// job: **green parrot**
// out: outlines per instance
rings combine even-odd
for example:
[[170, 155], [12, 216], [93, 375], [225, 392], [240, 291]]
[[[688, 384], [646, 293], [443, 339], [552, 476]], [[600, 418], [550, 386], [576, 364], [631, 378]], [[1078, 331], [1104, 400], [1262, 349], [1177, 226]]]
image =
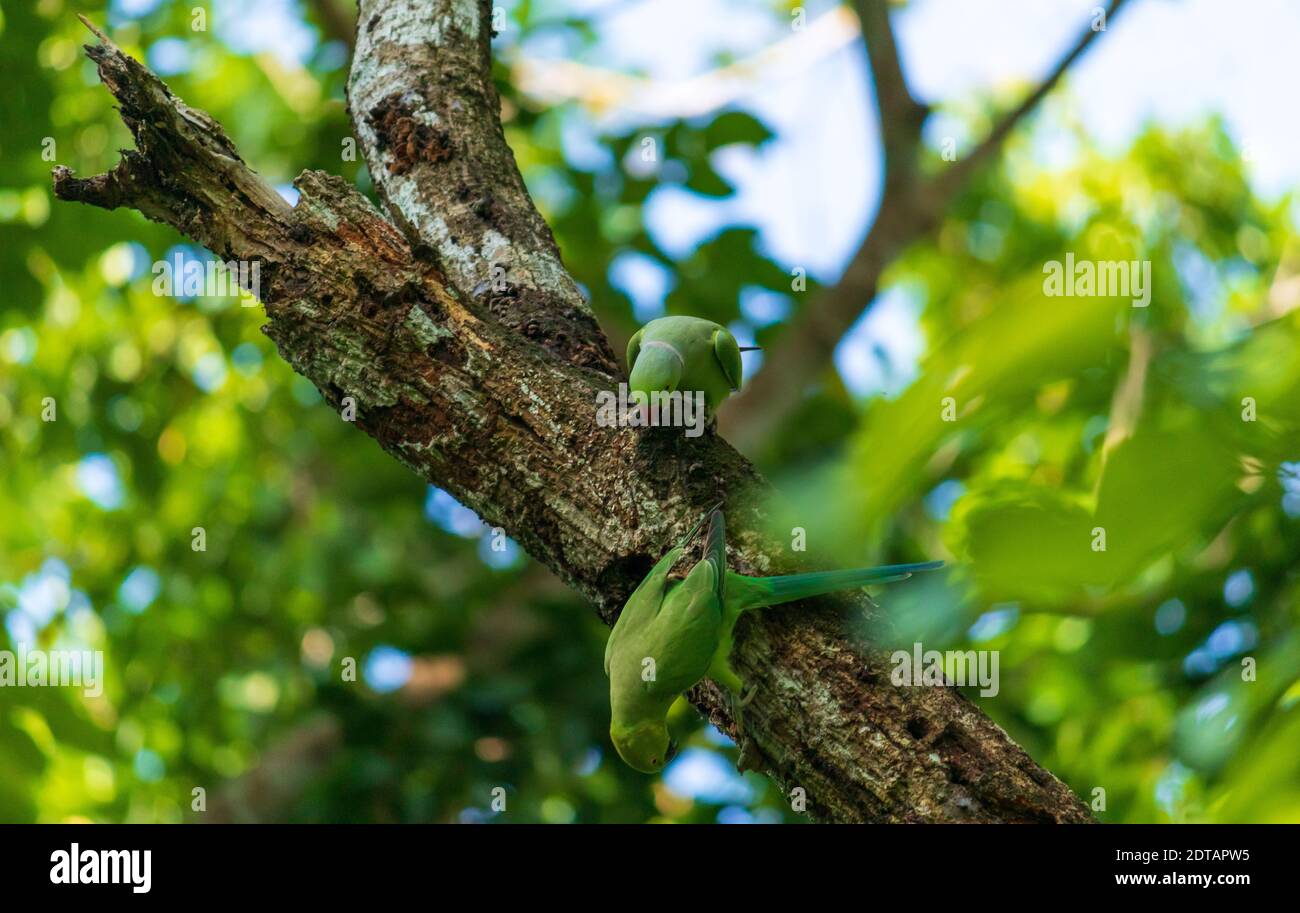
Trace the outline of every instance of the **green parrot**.
[[707, 675], [738, 699], [732, 710], [736, 716], [752, 694], [743, 698], [743, 684], [729, 663], [733, 630], [741, 614], [753, 609], [790, 602], [835, 591], [904, 579], [915, 572], [940, 568], [942, 561], [769, 577], [749, 577], [727, 570], [725, 552], [725, 520], [717, 507], [706, 516], [709, 522], [703, 555], [681, 582], [669, 581], [668, 575], [702, 525], [703, 519], [653, 567], [628, 600], [607, 641], [603, 666], [610, 681], [611, 711], [610, 737], [623, 760], [637, 770], [651, 774], [662, 770], [672, 754], [667, 718], [673, 702]]
[[632, 336], [627, 349], [630, 391], [643, 393], [648, 399], [656, 390], [667, 394], [679, 390], [685, 392], [702, 391], [708, 412], [714, 414], [725, 398], [740, 388], [742, 381], [741, 352], [754, 350], [760, 347], [741, 347], [726, 328], [712, 321], [688, 316], [669, 316], [650, 321]]

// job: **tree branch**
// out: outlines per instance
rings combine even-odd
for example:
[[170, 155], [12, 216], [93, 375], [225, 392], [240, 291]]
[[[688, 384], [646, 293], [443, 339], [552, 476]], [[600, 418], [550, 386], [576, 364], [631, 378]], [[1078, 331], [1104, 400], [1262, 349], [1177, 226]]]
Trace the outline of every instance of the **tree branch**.
[[[763, 534], [770, 489], [747, 462], [712, 432], [694, 440], [660, 429], [610, 428], [595, 422], [595, 395], [612, 380], [498, 320], [488, 300], [463, 293], [349, 184], [316, 171], [298, 176], [299, 202], [291, 210], [243, 163], [217, 124], [174, 97], [159, 80], [101, 36], [102, 44], [87, 49], [138, 144], [110, 174], [80, 180], [61, 167], [53, 176], [58, 197], [108, 207], [129, 206], [177, 228], [225, 258], [259, 262], [268, 334], [294, 369], [310, 379], [335, 408], [350, 396], [359, 427], [421, 477], [444, 488], [590, 599], [608, 624], [655, 559], [708, 507], [724, 497], [731, 535], [728, 561], [743, 573], [779, 573], [798, 569], [786, 551]], [[1091, 816], [1076, 797], [952, 687], [894, 688], [887, 654], [854, 642], [849, 620], [871, 611], [865, 598], [818, 599], [742, 621], [732, 662], [757, 693], [745, 712], [746, 729], [768, 773], [786, 790], [805, 789], [810, 815], [831, 821], [1088, 821]], [[724, 731], [735, 732], [718, 689], [706, 680], [691, 697]], [[477, 248], [478, 263], [459, 266], [458, 275], [475, 275], [487, 252]], [[368, 38], [371, 53], [383, 58], [382, 45]], [[468, 58], [452, 54], [453, 70]], [[378, 34], [397, 34], [380, 21]]]
[[877, 107], [883, 153], [885, 182], [910, 183], [915, 181], [914, 172], [918, 164], [922, 125], [929, 109], [915, 100], [907, 85], [886, 0], [854, 0], [867, 53]]
[[[903, 250], [937, 229], [947, 208], [981, 166], [996, 156], [1008, 134], [1046, 97], [1099, 34], [1090, 25], [1049, 74], [1017, 107], [1003, 116], [981, 142], [962, 159], [928, 181], [921, 176], [919, 166], [920, 140], [910, 144], [912, 160], [902, 163], [913, 127], [910, 119], [915, 117], [900, 69], [884, 0], [858, 0], [857, 5], [869, 51], [880, 112], [886, 176], [878, 216], [837, 283], [823, 291], [796, 315], [764, 361], [764, 366], [739, 394], [723, 405], [719, 424], [726, 437], [744, 452], [754, 452], [798, 406], [806, 393], [830, 366], [834, 350], [844, 335], [874, 303], [883, 271]], [[1127, 0], [1112, 0], [1106, 13], [1107, 25]]]
[[[1014, 109], [1002, 117], [979, 145], [936, 178], [932, 192], [939, 198], [931, 205], [944, 208], [979, 168], [998, 153], [1004, 140], [1023, 119], [1055, 88], [1068, 70], [1102, 32], [1090, 25], [1042, 82]], [[1128, 0], [1112, 0], [1104, 16], [1107, 26]]]
[[587, 303], [564, 268], [552, 234], [530, 199], [499, 122], [500, 102], [491, 77], [491, 0], [360, 0], [357, 45], [348, 90], [353, 123], [376, 187], [390, 214], [420, 252], [426, 252], [464, 296], [483, 304], [499, 321], [570, 362], [616, 376], [619, 372], [616, 360]]

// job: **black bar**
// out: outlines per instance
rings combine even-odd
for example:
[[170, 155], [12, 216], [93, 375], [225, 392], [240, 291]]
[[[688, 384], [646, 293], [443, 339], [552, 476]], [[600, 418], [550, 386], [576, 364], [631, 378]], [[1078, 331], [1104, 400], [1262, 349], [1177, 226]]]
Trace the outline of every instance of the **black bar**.
[[[986, 896], [1040, 888], [1059, 900], [1106, 891], [1149, 899], [1198, 891], [1220, 899], [1261, 887], [1275, 892], [1293, 886], [1296, 826], [1232, 825], [1080, 826], [1056, 828], [997, 826], [819, 826], [786, 828], [531, 826], [222, 826], [37, 825], [0, 827], [0, 865], [6, 897], [37, 893], [50, 897], [160, 897], [202, 901], [280, 898], [302, 900], [370, 899], [414, 890], [431, 900], [449, 901], [463, 891], [482, 891], [485, 903], [515, 889], [541, 898], [629, 890], [636, 896], [679, 897], [684, 878], [700, 877], [703, 889], [724, 875], [726, 895], [783, 881], [792, 886], [804, 881], [820, 892], [839, 884], [862, 890], [864, 903], [888, 887], [914, 898], [975, 886]], [[69, 868], [57, 868], [74, 845], [87, 875], [106, 862], [119, 868], [117, 884], [52, 883]], [[122, 856], [85, 855], [100, 850], [149, 851], [149, 891], [140, 893], [144, 872], [126, 868]]]

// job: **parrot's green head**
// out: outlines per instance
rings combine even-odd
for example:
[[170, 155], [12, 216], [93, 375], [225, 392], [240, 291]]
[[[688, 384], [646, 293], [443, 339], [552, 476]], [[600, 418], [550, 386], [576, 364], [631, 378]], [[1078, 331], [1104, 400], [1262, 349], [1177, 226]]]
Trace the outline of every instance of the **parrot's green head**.
[[656, 773], [662, 770], [674, 753], [665, 721], [648, 720], [628, 726], [612, 723], [610, 730], [611, 739], [623, 760], [631, 767], [644, 773]]

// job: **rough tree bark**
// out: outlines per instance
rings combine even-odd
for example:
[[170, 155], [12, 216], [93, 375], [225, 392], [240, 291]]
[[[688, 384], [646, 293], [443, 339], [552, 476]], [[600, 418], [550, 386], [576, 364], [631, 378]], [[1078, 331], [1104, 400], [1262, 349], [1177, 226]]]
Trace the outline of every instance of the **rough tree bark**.
[[[80, 180], [64, 167], [54, 170], [56, 196], [108, 208], [126, 206], [170, 225], [226, 259], [260, 261], [267, 333], [283, 357], [335, 406], [352, 396], [359, 426], [418, 475], [446, 489], [591, 600], [608, 624], [651, 563], [707, 508], [724, 499], [730, 530], [729, 561], [751, 574], [795, 570], [789, 554], [761, 534], [770, 487], [739, 454], [713, 432], [695, 440], [660, 429], [604, 428], [595, 423], [596, 393], [614, 387], [621, 376], [588, 309], [563, 270], [551, 235], [533, 208], [500, 131], [489, 71], [489, 7], [486, 0], [363, 0], [350, 91], [354, 123], [392, 221], [340, 178], [304, 171], [295, 182], [301, 198], [292, 208], [244, 163], [218, 124], [173, 96], [158, 79], [96, 31], [101, 43], [86, 48], [138, 145], [109, 173]], [[824, 821], [1091, 821], [1084, 804], [953, 688], [894, 688], [885, 654], [850, 639], [848, 617], [871, 611], [865, 598], [819, 599], [745, 620], [733, 659], [742, 676], [759, 687], [744, 719], [763, 769], [786, 789], [804, 788], [810, 814]], [[718, 690], [705, 681], [691, 697], [724, 731], [735, 732]]]
[[977, 171], [996, 156], [1007, 136], [1053, 89], [1101, 32], [1094, 24], [1108, 25], [1127, 0], [1111, 0], [1102, 19], [1091, 19], [1087, 28], [1042, 82], [998, 122], [979, 144], [930, 178], [921, 169], [921, 128], [928, 110], [912, 97], [903, 73], [886, 0], [855, 0], [869, 59], [880, 127], [884, 180], [878, 215], [838, 281], [800, 310], [772, 348], [759, 372], [721, 409], [720, 426], [724, 435], [743, 452], [754, 453], [799, 405], [809, 388], [828, 370], [838, 342], [875, 301], [884, 270], [905, 249], [937, 229], [948, 206]]

